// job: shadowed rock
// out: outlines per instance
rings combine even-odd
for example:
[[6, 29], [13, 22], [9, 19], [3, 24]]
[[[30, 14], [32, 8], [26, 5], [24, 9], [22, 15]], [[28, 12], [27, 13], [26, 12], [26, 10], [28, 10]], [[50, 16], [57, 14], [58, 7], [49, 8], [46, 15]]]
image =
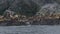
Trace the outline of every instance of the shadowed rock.
[[41, 9], [41, 6], [46, 4], [49, 3], [57, 2], [54, 0], [48, 0], [50, 1], [46, 0], [0, 0], [0, 12], [1, 10], [0, 14], [4, 14], [2, 13], [6, 10], [9, 10], [17, 12], [19, 11], [20, 14], [26, 15], [30, 15], [31, 16], [35, 14], [39, 9], [40, 7]]

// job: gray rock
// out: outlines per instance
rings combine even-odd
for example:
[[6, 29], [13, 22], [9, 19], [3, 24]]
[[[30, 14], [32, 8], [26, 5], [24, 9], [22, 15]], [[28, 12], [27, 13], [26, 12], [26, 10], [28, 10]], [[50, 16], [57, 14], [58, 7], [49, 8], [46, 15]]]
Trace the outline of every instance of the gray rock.
[[60, 14], [60, 5], [57, 3], [51, 3], [43, 5], [39, 11], [39, 13], [38, 11], [36, 15], [43, 16], [50, 15], [54, 14], [52, 15], [56, 14], [54, 15], [59, 14]]
[[58, 2], [59, 4], [59, 1], [58, 0], [54, 1], [56, 0], [48, 0], [50, 1], [46, 0], [0, 0], [0, 14], [4, 14], [2, 13], [6, 10], [16, 11], [15, 12], [19, 11], [19, 13], [26, 15], [32, 14], [31, 15], [36, 13], [36, 12], [40, 10], [41, 6], [42, 6], [48, 3]]

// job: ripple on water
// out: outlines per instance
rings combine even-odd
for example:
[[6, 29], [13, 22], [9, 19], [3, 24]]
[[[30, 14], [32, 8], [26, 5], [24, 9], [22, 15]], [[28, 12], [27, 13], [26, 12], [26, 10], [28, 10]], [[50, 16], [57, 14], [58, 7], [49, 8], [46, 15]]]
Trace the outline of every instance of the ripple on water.
[[10, 26], [0, 27], [0, 34], [55, 34], [60, 33], [60, 26], [52, 26], [40, 25], [33, 25], [31, 26]]

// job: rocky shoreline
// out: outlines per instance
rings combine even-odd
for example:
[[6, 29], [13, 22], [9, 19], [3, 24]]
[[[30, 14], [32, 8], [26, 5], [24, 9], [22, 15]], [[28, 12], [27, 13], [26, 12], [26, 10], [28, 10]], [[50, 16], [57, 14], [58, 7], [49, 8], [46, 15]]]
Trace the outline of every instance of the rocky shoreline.
[[15, 15], [8, 14], [4, 16], [0, 16], [0, 26], [14, 26], [27, 25], [60, 25], [60, 16], [58, 15], [45, 16], [40, 16], [36, 15], [34, 16], [28, 17], [24, 15], [19, 15], [17, 14]]
[[0, 21], [0, 26], [15, 26], [26, 25], [60, 25], [60, 19], [40, 19], [39, 21], [35, 20], [36, 21], [32, 20], [28, 21], [30, 20], [27, 21], [20, 21], [14, 20], [4, 21]]

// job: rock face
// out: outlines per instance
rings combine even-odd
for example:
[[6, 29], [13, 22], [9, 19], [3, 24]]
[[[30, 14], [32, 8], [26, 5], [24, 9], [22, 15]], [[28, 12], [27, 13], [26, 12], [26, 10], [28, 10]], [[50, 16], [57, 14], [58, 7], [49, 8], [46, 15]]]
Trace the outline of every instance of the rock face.
[[4, 13], [1, 11], [9, 10], [14, 11], [18, 13], [19, 12], [21, 14], [27, 15], [31, 13], [31, 16], [33, 13], [34, 15], [37, 10], [36, 7], [37, 9], [37, 5], [31, 0], [0, 0], [0, 12], [1, 10], [0, 14]]
[[48, 3], [50, 4], [46, 4], [40, 8], [42, 9], [39, 10], [39, 13], [38, 11], [36, 15], [43, 16], [55, 15], [56, 15], [60, 14], [60, 5], [57, 3]]
[[58, 2], [59, 4], [59, 1], [58, 0], [54, 1], [56, 0], [0, 0], [0, 14], [4, 14], [2, 13], [6, 10], [9, 10], [14, 11], [18, 13], [19, 12], [21, 14], [30, 16], [29, 15], [31, 16], [35, 14], [36, 14], [36, 12], [40, 10], [41, 6], [42, 6], [48, 3]]

